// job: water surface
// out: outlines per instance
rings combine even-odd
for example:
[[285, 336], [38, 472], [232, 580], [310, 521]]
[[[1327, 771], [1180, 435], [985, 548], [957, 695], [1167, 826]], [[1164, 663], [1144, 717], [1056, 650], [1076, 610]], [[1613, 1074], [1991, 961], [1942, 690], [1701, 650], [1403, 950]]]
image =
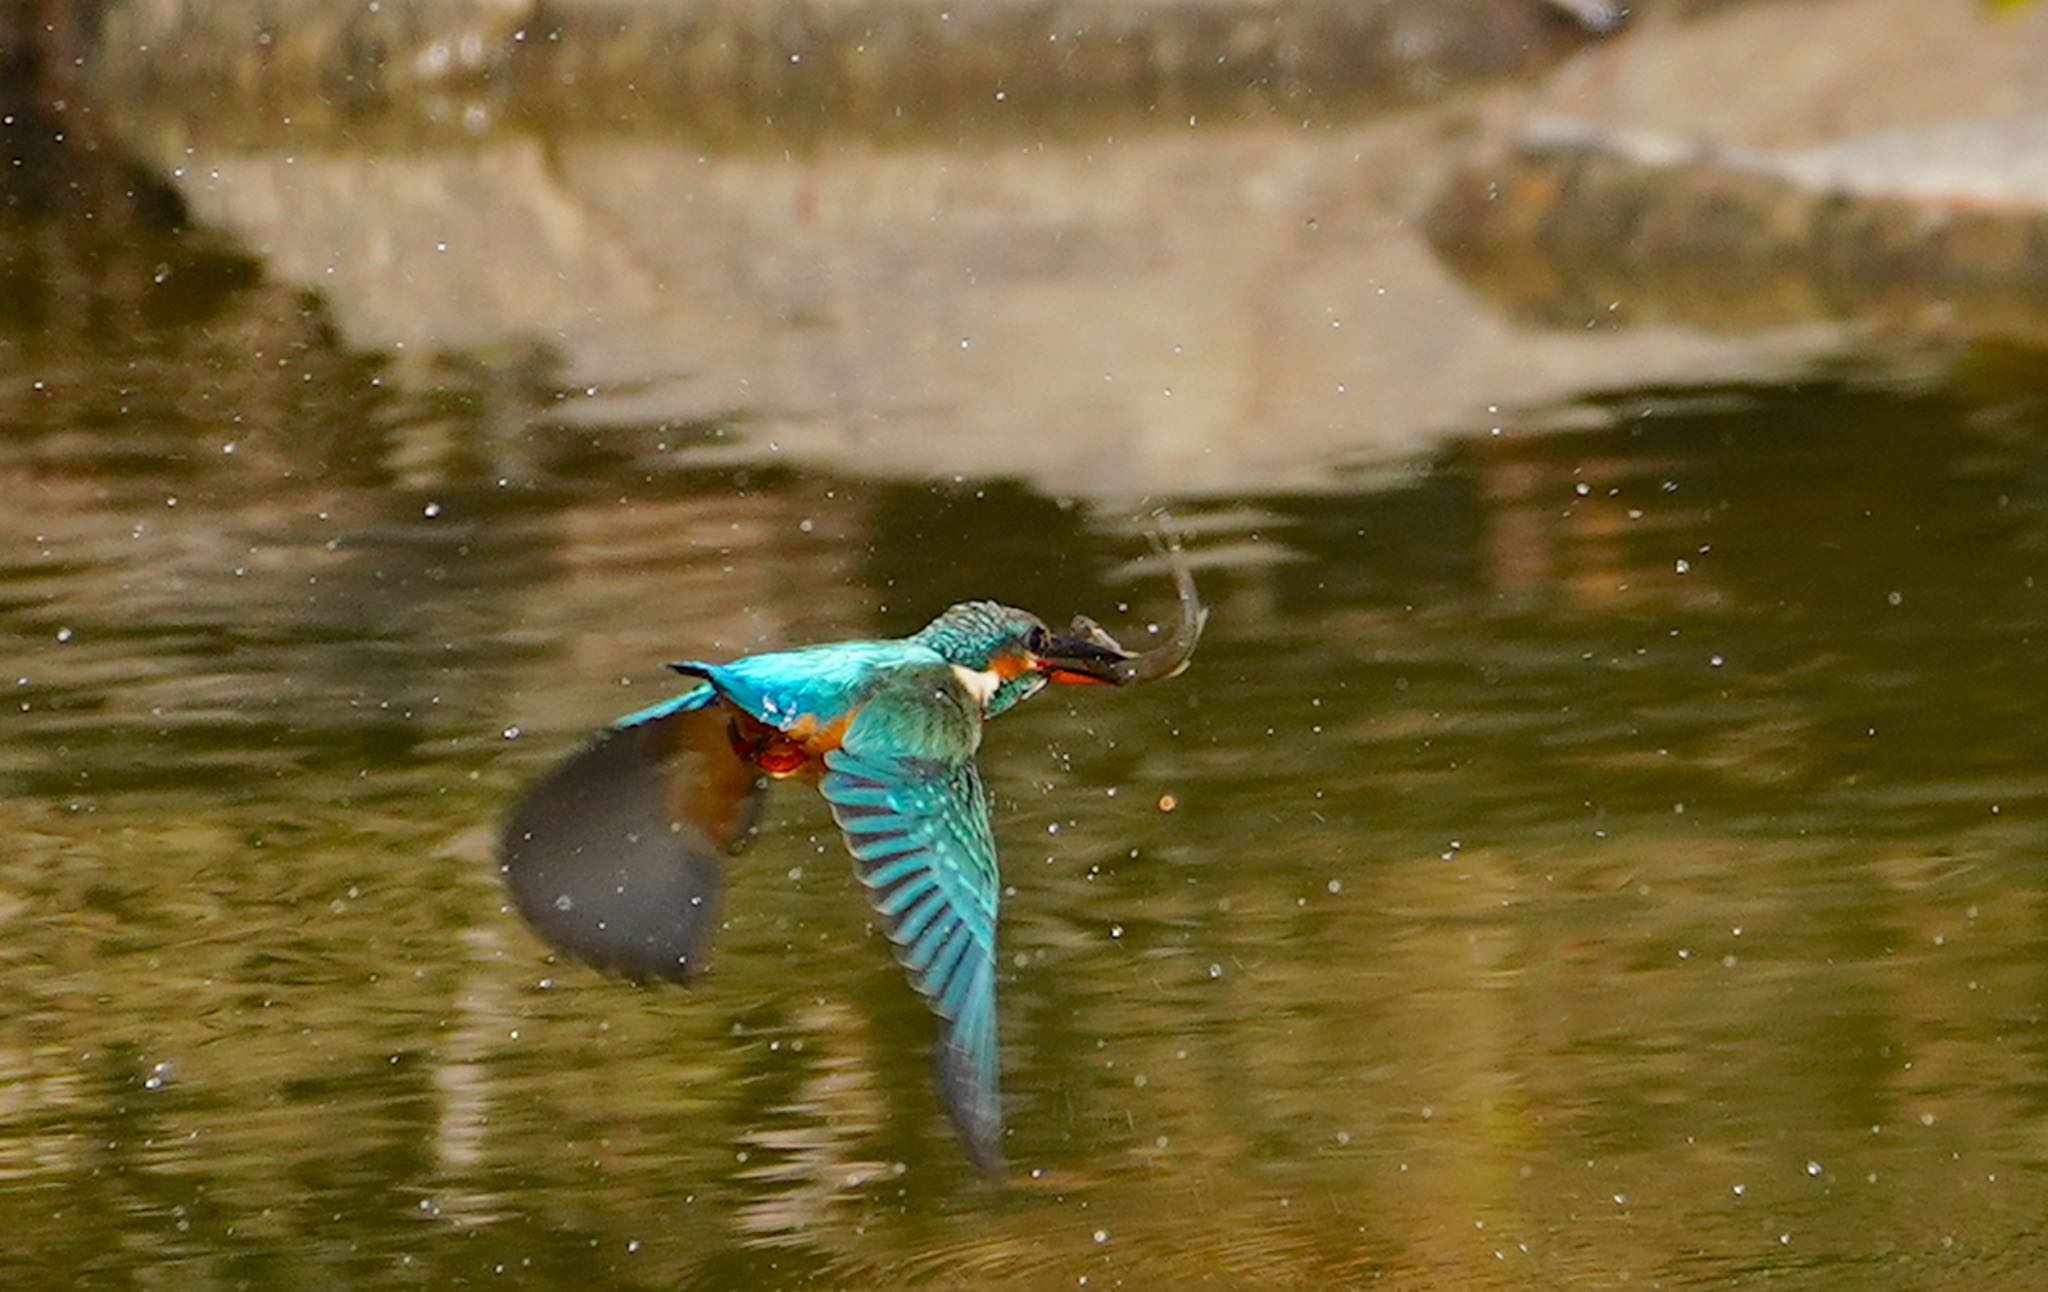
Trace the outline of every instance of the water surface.
[[430, 360], [351, 347], [323, 305], [202, 231], [173, 237], [142, 216], [111, 246], [40, 216], [9, 226], [9, 273], [43, 287], [0, 314], [0, 627], [11, 716], [0, 728], [0, 1205], [7, 1279], [40, 1286], [1145, 1287], [2031, 1287], [2048, 1248], [2043, 896], [2048, 388], [2031, 353], [1867, 353], [1767, 381], [1586, 389], [1538, 418], [1513, 409], [1365, 472], [1331, 455], [1315, 488], [1171, 491], [1215, 617], [1187, 676], [1133, 693], [1054, 693], [1001, 720], [984, 747], [1007, 880], [1001, 1017], [1013, 1184], [990, 1189], [965, 1166], [930, 1093], [924, 1009], [901, 983], [821, 805], [786, 791], [734, 876], [712, 971], [694, 991], [637, 989], [552, 960], [504, 907], [490, 839], [517, 788], [597, 724], [666, 692], [661, 660], [912, 629], [953, 598], [981, 595], [1127, 627], [1170, 612], [1171, 592], [1122, 508], [960, 468], [937, 439], [927, 477], [789, 460], [744, 417], [600, 422], [567, 413], [545, 355], [485, 349]]

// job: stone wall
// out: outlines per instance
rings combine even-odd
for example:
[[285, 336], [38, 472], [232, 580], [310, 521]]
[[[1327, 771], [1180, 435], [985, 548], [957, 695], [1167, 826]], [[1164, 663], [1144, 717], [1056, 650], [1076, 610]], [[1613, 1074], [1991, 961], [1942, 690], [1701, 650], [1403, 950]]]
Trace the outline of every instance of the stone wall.
[[561, 130], [653, 122], [702, 134], [880, 131], [1056, 119], [1294, 107], [1409, 99], [1550, 64], [1589, 37], [1566, 12], [1542, 0], [932, 0], [382, 0], [315, 6], [291, 0], [110, 0], [90, 64], [92, 87], [103, 101], [134, 105], [178, 103], [180, 112], [260, 135], [288, 117], [299, 127], [325, 121], [392, 127], [391, 112], [422, 125], [509, 119]]

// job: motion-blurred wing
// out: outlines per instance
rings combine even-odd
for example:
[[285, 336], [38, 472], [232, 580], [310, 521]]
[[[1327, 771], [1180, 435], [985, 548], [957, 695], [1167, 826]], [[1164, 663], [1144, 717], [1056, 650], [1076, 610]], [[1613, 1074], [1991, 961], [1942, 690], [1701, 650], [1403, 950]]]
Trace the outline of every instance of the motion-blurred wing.
[[501, 836], [501, 870], [521, 915], [558, 951], [630, 978], [682, 980], [696, 967], [714, 911], [722, 858], [743, 847], [757, 818], [762, 781], [732, 748], [727, 729], [731, 714], [708, 686], [630, 716], [546, 774], [519, 801]]
[[826, 755], [827, 773], [819, 783], [857, 863], [859, 874], [915, 987], [943, 1021], [935, 1055], [940, 1095], [972, 1158], [987, 1173], [1002, 1170], [995, 1007], [995, 936], [999, 893], [995, 852], [985, 795], [973, 762], [864, 756], [843, 748]]

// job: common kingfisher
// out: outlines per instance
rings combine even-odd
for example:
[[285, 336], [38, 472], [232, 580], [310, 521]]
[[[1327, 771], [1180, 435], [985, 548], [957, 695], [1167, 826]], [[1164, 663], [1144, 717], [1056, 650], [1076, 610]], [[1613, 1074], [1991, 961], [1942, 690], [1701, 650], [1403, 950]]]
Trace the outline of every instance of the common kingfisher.
[[1187, 568], [1174, 552], [1180, 621], [1156, 648], [1130, 652], [1090, 619], [1076, 615], [1069, 633], [1056, 633], [1034, 614], [987, 601], [957, 603], [906, 639], [830, 643], [748, 656], [720, 664], [689, 660], [667, 665], [699, 685], [618, 720], [602, 735], [540, 779], [518, 803], [502, 835], [502, 871], [520, 913], [557, 950], [635, 980], [685, 980], [697, 966], [716, 895], [721, 858], [739, 851], [752, 835], [767, 779], [798, 777], [817, 785], [841, 830], [861, 881], [911, 982], [939, 1019], [935, 1064], [938, 1093], [971, 1159], [991, 1177], [1002, 1173], [995, 992], [999, 871], [987, 800], [974, 760], [984, 724], [1052, 683], [1125, 685], [1176, 675], [1188, 665], [1206, 618]]

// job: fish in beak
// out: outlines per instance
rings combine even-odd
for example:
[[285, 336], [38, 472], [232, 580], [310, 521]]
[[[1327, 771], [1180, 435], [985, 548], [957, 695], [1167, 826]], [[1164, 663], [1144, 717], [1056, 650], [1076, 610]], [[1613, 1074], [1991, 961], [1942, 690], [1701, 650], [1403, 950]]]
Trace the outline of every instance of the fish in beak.
[[1069, 633], [1052, 635], [1038, 656], [1039, 665], [1051, 681], [1063, 683], [1124, 685], [1158, 680], [1178, 675], [1188, 667], [1207, 618], [1207, 610], [1199, 601], [1191, 572], [1177, 546], [1169, 548], [1179, 600], [1179, 615], [1173, 630], [1159, 645], [1142, 652], [1129, 651], [1097, 623], [1084, 615], [1074, 616]]

